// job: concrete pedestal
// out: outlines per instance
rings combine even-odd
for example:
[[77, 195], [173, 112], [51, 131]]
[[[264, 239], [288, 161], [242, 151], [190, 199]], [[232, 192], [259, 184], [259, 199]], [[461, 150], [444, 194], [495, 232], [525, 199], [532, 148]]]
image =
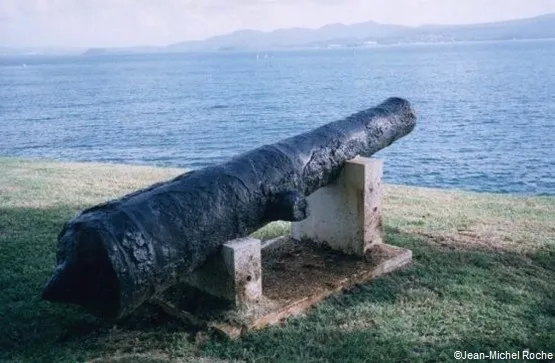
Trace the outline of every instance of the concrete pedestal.
[[248, 237], [230, 241], [224, 244], [220, 253], [212, 258], [200, 268], [183, 280], [184, 283], [203, 291], [215, 297], [223, 299], [237, 306], [259, 300], [262, 296], [261, 248], [261, 241], [253, 238]]
[[[185, 279], [183, 286], [172, 288], [154, 301], [170, 314], [194, 325], [210, 329], [233, 339], [247, 331], [278, 323], [287, 317], [300, 314], [327, 296], [349, 288], [355, 284], [360, 284], [410, 264], [412, 257], [410, 250], [385, 244], [382, 220], [382, 202], [383, 194], [381, 180], [383, 169], [383, 161], [357, 157], [346, 164], [338, 180], [333, 184], [319, 190], [307, 198], [311, 216], [302, 222], [292, 223], [291, 236], [283, 236], [264, 243], [252, 238], [243, 238], [225, 243], [221, 251], [203, 266]], [[212, 296], [228, 302], [223, 307], [206, 301], [205, 296]]]
[[363, 256], [372, 245], [382, 243], [384, 236], [382, 221], [382, 211], [383, 189], [381, 181], [383, 173], [383, 161], [358, 157], [347, 162], [338, 180], [333, 184], [320, 189], [308, 197], [308, 201], [310, 216], [305, 220], [291, 224], [291, 237], [296, 240], [310, 240], [317, 243], [327, 245], [333, 249], [349, 254]]

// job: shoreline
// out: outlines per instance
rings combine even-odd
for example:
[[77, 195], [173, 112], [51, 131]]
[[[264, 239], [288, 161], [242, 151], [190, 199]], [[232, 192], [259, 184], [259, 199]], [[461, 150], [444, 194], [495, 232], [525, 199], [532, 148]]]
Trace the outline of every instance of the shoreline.
[[[28, 157], [12, 156], [6, 156], [0, 155], [0, 168], [3, 164], [16, 162], [25, 163], [53, 164], [49, 166], [69, 167], [76, 166], [100, 167], [123, 168], [154, 169], [165, 170], [178, 175], [194, 169], [189, 169], [181, 167], [141, 163], [127, 163], [95, 161], [77, 161], [57, 159], [48, 159]], [[403, 187], [417, 189], [432, 190], [446, 192], [478, 194], [479, 195], [492, 195], [513, 198], [528, 198], [532, 197], [545, 198], [555, 198], [555, 191], [552, 193], [540, 193], [536, 194], [530, 193], [498, 192], [454, 187], [426, 186], [407, 184], [390, 183], [384, 180], [385, 185], [396, 187]]]

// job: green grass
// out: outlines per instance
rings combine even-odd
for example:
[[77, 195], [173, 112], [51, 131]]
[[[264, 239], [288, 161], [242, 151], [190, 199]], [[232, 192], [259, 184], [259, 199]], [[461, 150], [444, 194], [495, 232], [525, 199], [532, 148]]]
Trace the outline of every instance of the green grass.
[[[237, 341], [226, 341], [195, 333], [147, 306], [116, 325], [92, 317], [75, 307], [47, 303], [40, 300], [40, 293], [55, 264], [56, 239], [63, 223], [85, 207], [179, 174], [181, 170], [131, 166], [60, 163], [0, 158], [0, 362], [219, 362], [223, 361], [292, 362], [451, 361], [455, 350], [479, 351], [500, 350], [555, 351], [555, 197], [517, 197], [386, 185], [384, 214], [388, 243], [413, 249], [415, 263], [410, 267], [326, 300], [303, 317], [291, 319], [284, 325], [249, 334]], [[285, 233], [288, 224], [278, 222], [256, 233], [260, 237], [267, 238]]]

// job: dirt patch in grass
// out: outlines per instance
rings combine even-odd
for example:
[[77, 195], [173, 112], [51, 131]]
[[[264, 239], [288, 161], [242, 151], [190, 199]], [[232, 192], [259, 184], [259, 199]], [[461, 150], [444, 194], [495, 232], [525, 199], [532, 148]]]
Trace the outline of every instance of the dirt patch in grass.
[[498, 253], [502, 253], [508, 250], [508, 244], [504, 244], [502, 239], [497, 236], [493, 237], [483, 236], [479, 235], [472, 231], [461, 231], [457, 233], [432, 234], [424, 232], [417, 233], [418, 235], [424, 238], [431, 244], [441, 248], [452, 250], [469, 251], [473, 250], [480, 251]]
[[[497, 253], [513, 252], [522, 253], [529, 253], [535, 251], [551, 241], [555, 242], [555, 234], [554, 230], [549, 228], [543, 229], [537, 233], [524, 229], [518, 229], [518, 224], [505, 229], [505, 225], [497, 225], [493, 224], [483, 225], [475, 229], [463, 229], [455, 231], [437, 232], [432, 233], [424, 231], [416, 231], [415, 234], [421, 236], [437, 246], [453, 250], [469, 251], [473, 250], [486, 252]], [[546, 241], [544, 243], [538, 243], [538, 239]]]
[[289, 239], [263, 251], [262, 255], [263, 263], [263, 287], [264, 293], [268, 298], [279, 301], [288, 301], [316, 295], [325, 291], [337, 289], [346, 281], [356, 276], [360, 276], [373, 270], [376, 266], [387, 258], [393, 256], [392, 252], [387, 253], [382, 248], [380, 255], [369, 253], [364, 259], [354, 256], [346, 255], [324, 246], [319, 246], [309, 241], [299, 242]]

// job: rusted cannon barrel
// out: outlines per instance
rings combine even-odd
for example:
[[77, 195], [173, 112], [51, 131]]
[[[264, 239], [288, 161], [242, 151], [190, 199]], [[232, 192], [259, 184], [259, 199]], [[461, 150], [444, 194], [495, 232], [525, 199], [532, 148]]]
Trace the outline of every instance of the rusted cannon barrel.
[[368, 157], [413, 130], [417, 118], [408, 101], [398, 98], [390, 98], [376, 107], [354, 114], [346, 119], [330, 123], [311, 131], [292, 137], [271, 145], [266, 145], [235, 157], [223, 164], [192, 171], [175, 178], [86, 210], [65, 224], [59, 236], [57, 266], [42, 295], [45, 300], [78, 304], [97, 316], [113, 319], [125, 316], [151, 297], [178, 282], [180, 278], [198, 268], [227, 241], [246, 236], [274, 220], [300, 221], [307, 217], [307, 196], [332, 182], [338, 177], [345, 162], [359, 155]]

